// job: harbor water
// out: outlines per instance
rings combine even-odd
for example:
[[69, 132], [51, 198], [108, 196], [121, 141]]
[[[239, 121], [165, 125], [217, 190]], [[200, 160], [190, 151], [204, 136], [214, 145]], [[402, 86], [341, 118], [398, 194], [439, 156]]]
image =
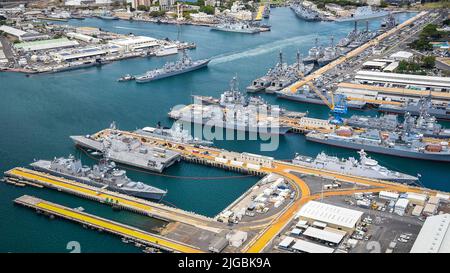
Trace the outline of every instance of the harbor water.
[[[197, 48], [188, 52], [192, 59], [213, 58], [208, 68], [170, 78], [144, 84], [132, 82], [119, 83], [115, 80], [125, 74], [138, 74], [162, 66], [166, 61], [175, 60], [180, 56], [138, 58], [116, 62], [102, 66], [52, 74], [27, 76], [23, 74], [0, 73], [0, 172], [5, 171], [16, 166], [24, 166], [36, 159], [45, 159], [72, 154], [80, 156], [86, 164], [96, 163], [73, 146], [69, 135], [94, 133], [108, 126], [114, 120], [120, 129], [131, 130], [147, 126], [155, 126], [159, 121], [167, 127], [173, 123], [167, 116], [168, 111], [175, 105], [192, 103], [192, 94], [218, 97], [227, 88], [231, 78], [237, 74], [242, 91], [255, 78], [264, 74], [277, 60], [278, 53], [281, 49], [289, 63], [294, 62], [297, 49], [305, 56], [317, 36], [321, 44], [329, 45], [331, 35], [335, 35], [335, 41], [345, 36], [353, 27], [353, 23], [308, 22], [298, 19], [289, 8], [277, 8], [272, 10], [268, 24], [272, 25], [272, 31], [252, 35], [212, 31], [208, 27], [168, 25], [117, 20], [113, 21], [103, 21], [99, 19], [74, 20], [67, 22], [73, 25], [97, 27], [114, 32], [183, 40], [197, 43]], [[66, 247], [69, 241], [80, 242], [82, 252], [135, 252], [139, 250], [133, 246], [124, 244], [119, 239], [105, 233], [89, 230], [71, 222], [49, 219], [13, 205], [12, 200], [24, 194], [28, 194], [70, 207], [83, 207], [88, 212], [151, 230], [163, 223], [124, 211], [117, 212], [106, 206], [47, 189], [22, 188], [0, 183], [0, 227], [2, 231], [0, 252], [70, 252]], [[257, 177], [243, 177], [239, 174], [187, 163], [180, 163], [168, 169], [163, 173], [181, 178], [172, 178], [135, 171], [128, 171], [129, 177], [169, 191], [164, 201], [176, 207], [210, 216], [214, 216], [259, 180]], [[279, 148], [273, 152], [261, 152], [259, 141], [214, 141], [217, 146], [231, 150], [265, 154], [280, 159], [291, 159], [296, 152], [314, 157], [321, 151], [341, 157], [356, 156], [356, 152], [307, 142], [303, 135], [289, 134], [280, 138]], [[450, 176], [448, 164], [405, 159], [370, 154], [388, 168], [414, 175], [421, 173], [423, 185], [432, 188], [450, 191]], [[270, 102], [294, 111], [308, 111], [310, 117], [327, 118], [330, 110], [323, 106], [301, 104], [279, 99], [271, 95], [262, 95]], [[368, 26], [372, 29], [377, 29], [382, 19], [373, 19]], [[407, 13], [397, 15], [401, 22], [414, 15]], [[213, 177], [209, 181], [196, 177]], [[376, 112], [362, 112], [372, 115]]]

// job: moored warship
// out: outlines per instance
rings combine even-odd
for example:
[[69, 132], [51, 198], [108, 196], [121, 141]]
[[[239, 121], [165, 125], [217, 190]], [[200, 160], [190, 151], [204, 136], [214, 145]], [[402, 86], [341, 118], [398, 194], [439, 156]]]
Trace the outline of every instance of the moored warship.
[[446, 120], [450, 120], [450, 105], [445, 103], [441, 104], [435, 104], [431, 101], [431, 97], [427, 96], [422, 98], [417, 101], [408, 102], [403, 105], [391, 105], [383, 104], [378, 107], [377, 110], [383, 112], [400, 114], [404, 115], [405, 113], [409, 113], [414, 116], [419, 116], [423, 109], [427, 109], [427, 113], [437, 119]]
[[298, 80], [302, 77], [309, 74], [314, 68], [314, 64], [304, 64], [302, 60], [301, 56], [299, 52], [297, 52], [297, 61], [293, 64], [288, 66], [277, 74], [275, 78], [271, 83], [270, 86], [265, 89], [265, 93], [274, 93], [290, 85]]
[[173, 128], [164, 128], [158, 123], [158, 127], [145, 127], [141, 129], [136, 130], [135, 133], [142, 135], [175, 142], [186, 144], [201, 145], [208, 146], [214, 144], [210, 141], [204, 140], [192, 137], [188, 130], [183, 129], [183, 125], [179, 123], [174, 123]]
[[401, 129], [405, 128], [414, 133], [423, 135], [424, 137], [441, 138], [450, 138], [450, 129], [446, 129], [436, 122], [436, 118], [425, 112], [420, 114], [418, 117], [413, 116], [408, 113], [405, 114], [403, 122], [399, 122], [398, 116], [394, 114], [386, 114], [379, 117], [373, 117], [354, 115], [344, 121], [345, 124], [352, 127], [361, 128], [375, 129], [389, 131], [401, 130]]
[[113, 124], [110, 129], [110, 134], [101, 137], [95, 138], [89, 135], [85, 136], [70, 136], [76, 145], [88, 149], [101, 152], [105, 158], [114, 162], [135, 167], [142, 169], [153, 171], [161, 173], [164, 169], [181, 160], [180, 153], [154, 145], [145, 145], [139, 140], [133, 137], [126, 136], [115, 130]]
[[319, 66], [324, 66], [336, 59], [340, 56], [341, 52], [338, 47], [337, 48], [334, 44], [334, 38], [332, 35], [331, 39], [331, 43], [330, 46], [325, 48], [323, 54], [323, 56], [317, 59]]
[[240, 33], [251, 34], [255, 34], [261, 32], [261, 31], [258, 27], [252, 26], [249, 23], [245, 22], [223, 22], [215, 26], [211, 27], [211, 30]]
[[283, 63], [283, 55], [281, 51], [279, 53], [279, 57], [278, 61], [274, 67], [269, 69], [267, 73], [263, 76], [252, 81], [252, 84], [246, 88], [247, 93], [248, 92], [256, 92], [261, 91], [270, 86], [272, 82], [283, 69], [288, 66], [287, 63]]
[[307, 57], [303, 59], [303, 62], [306, 64], [317, 63], [318, 59], [322, 57], [323, 57], [324, 52], [322, 47], [318, 45], [318, 38], [316, 38], [315, 41], [315, 46], [309, 49]]
[[382, 17], [386, 16], [390, 13], [389, 12], [385, 10], [375, 10], [369, 5], [367, 6], [357, 7], [354, 13], [347, 17], [344, 17], [336, 19], [336, 21], [341, 22], [352, 21], [365, 20]]
[[331, 133], [325, 133], [311, 132], [306, 135], [307, 140], [324, 144], [345, 148], [360, 150], [362, 149], [366, 151], [371, 152], [401, 157], [434, 161], [450, 162], [450, 150], [448, 146], [448, 142], [443, 141], [439, 143], [425, 142], [422, 136], [414, 133], [405, 128], [400, 131], [391, 132], [374, 129], [369, 129], [360, 133], [356, 133], [352, 128], [342, 127]]
[[239, 90], [236, 77], [233, 77], [230, 84], [230, 90], [225, 91], [221, 96], [219, 100], [213, 100], [209, 97], [204, 98], [198, 96], [197, 99], [201, 101], [205, 99], [210, 103], [202, 104], [193, 104], [181, 109], [172, 109], [169, 113], [169, 117], [180, 121], [199, 124], [221, 128], [250, 132], [266, 134], [284, 134], [291, 130], [291, 127], [280, 124], [278, 117], [286, 111], [278, 107], [267, 104], [262, 98], [256, 97], [245, 97]]
[[118, 169], [114, 163], [102, 158], [96, 166], [90, 167], [82, 165], [81, 160], [71, 155], [66, 158], [62, 157], [51, 160], [39, 160], [34, 162], [30, 165], [33, 169], [69, 179], [92, 186], [100, 188], [105, 188], [114, 191], [137, 197], [159, 201], [166, 195], [167, 191], [162, 190], [152, 186], [140, 182], [136, 182], [127, 177], [126, 170]]
[[183, 51], [181, 59], [174, 63], [170, 62], [166, 63], [162, 68], [151, 70], [142, 75], [134, 77], [137, 83], [143, 83], [152, 81], [173, 76], [199, 69], [207, 66], [211, 59], [205, 59], [193, 61], [186, 53], [184, 49]]
[[381, 23], [381, 29], [382, 31], [386, 31], [386, 30], [394, 28], [397, 24], [397, 22], [395, 18], [392, 14], [393, 13], [389, 13], [389, 15], [383, 19], [383, 21]]
[[310, 8], [311, 7], [307, 7], [301, 3], [295, 3], [290, 6], [290, 8], [293, 10], [297, 17], [307, 21], [317, 21], [321, 20], [321, 18], [320, 14], [316, 11]]
[[337, 157], [330, 156], [322, 152], [315, 158], [300, 155], [296, 155], [292, 162], [294, 164], [302, 166], [309, 167], [342, 173], [346, 174], [374, 179], [405, 183], [411, 183], [419, 181], [417, 177], [402, 173], [390, 170], [383, 166], [380, 166], [377, 161], [367, 156], [367, 154], [363, 149], [358, 152], [360, 159], [358, 160], [353, 157], [346, 159], [341, 159]]

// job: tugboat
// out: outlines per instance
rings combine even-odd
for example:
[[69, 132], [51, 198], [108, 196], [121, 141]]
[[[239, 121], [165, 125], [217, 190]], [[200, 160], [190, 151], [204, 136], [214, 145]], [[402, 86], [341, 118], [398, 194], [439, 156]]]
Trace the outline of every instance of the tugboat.
[[116, 80], [119, 82], [123, 82], [130, 81], [135, 79], [135, 77], [129, 74], [127, 74], [123, 76]]

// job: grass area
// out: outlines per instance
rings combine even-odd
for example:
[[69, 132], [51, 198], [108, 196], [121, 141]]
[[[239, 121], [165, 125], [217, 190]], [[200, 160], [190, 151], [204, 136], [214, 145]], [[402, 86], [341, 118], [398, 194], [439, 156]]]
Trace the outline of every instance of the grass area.
[[444, 0], [436, 2], [431, 2], [425, 3], [417, 7], [427, 9], [435, 9], [446, 8], [446, 9], [450, 8], [450, 1], [448, 0]]

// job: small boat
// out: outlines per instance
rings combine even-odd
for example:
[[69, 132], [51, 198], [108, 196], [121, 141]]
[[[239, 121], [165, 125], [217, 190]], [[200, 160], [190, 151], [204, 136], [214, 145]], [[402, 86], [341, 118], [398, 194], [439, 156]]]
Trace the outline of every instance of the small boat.
[[135, 79], [135, 77], [129, 74], [127, 74], [123, 76], [118, 79], [117, 81], [120, 82], [130, 81]]

